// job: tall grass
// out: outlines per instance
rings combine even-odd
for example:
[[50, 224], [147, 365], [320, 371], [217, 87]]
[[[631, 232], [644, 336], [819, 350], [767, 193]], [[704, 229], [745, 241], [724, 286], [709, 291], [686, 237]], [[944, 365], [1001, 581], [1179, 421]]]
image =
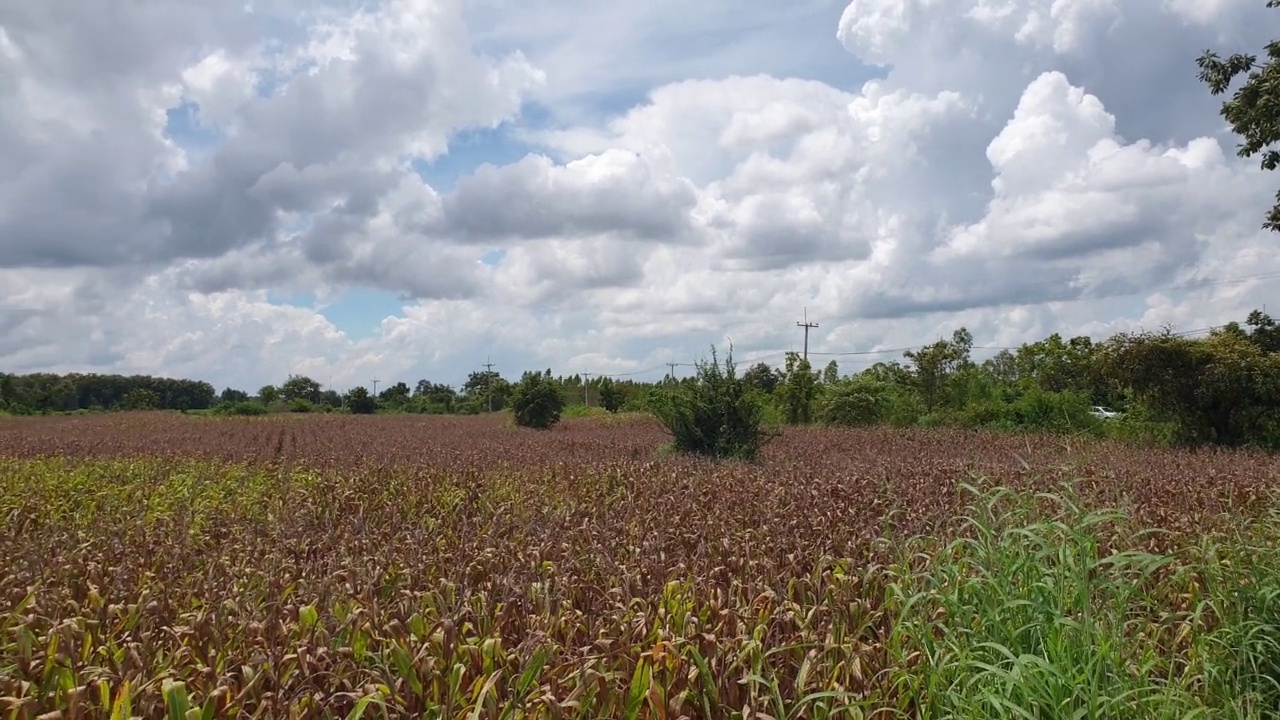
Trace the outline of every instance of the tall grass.
[[940, 547], [928, 537], [907, 542], [908, 554], [894, 569], [886, 600], [901, 610], [889, 642], [901, 659], [920, 653], [920, 663], [900, 662], [893, 671], [922, 718], [1280, 718], [1280, 559], [1276, 515], [1229, 538], [1205, 539], [1175, 552], [1157, 553], [1138, 548], [1161, 544], [1160, 534], [1135, 528], [1118, 510], [1087, 510], [1074, 502], [1070, 492], [1021, 496], [1007, 489], [978, 490], [965, 486], [976, 497], [964, 520], [965, 536]]

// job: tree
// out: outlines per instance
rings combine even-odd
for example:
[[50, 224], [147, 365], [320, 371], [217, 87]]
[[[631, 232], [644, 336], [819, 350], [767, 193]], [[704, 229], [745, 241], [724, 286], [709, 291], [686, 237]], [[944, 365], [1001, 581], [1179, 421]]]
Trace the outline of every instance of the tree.
[[279, 397], [279, 391], [274, 385], [265, 385], [258, 390], [258, 397], [261, 402], [265, 404], [270, 404], [276, 401]]
[[349, 411], [354, 414], [374, 414], [377, 410], [376, 400], [364, 386], [358, 386], [348, 391], [346, 399], [346, 404]]
[[788, 424], [807, 424], [811, 421], [814, 400], [816, 399], [818, 374], [813, 371], [808, 360], [793, 351], [787, 353], [783, 377], [778, 389], [786, 411]]
[[492, 410], [501, 410], [506, 406], [512, 385], [495, 371], [471, 372], [463, 388], [464, 392], [472, 409], [480, 412], [487, 411], [491, 404]]
[[743, 382], [749, 387], [767, 394], [772, 394], [780, 381], [779, 375], [767, 363], [759, 362], [747, 370], [742, 377]]
[[156, 393], [146, 388], [135, 388], [127, 394], [125, 401], [125, 407], [130, 410], [141, 410], [154, 409], [159, 406], [159, 399]]
[[915, 351], [906, 351], [903, 356], [912, 361], [914, 380], [925, 406], [926, 413], [930, 413], [946, 400], [947, 384], [953, 374], [970, 363], [969, 356], [973, 341], [972, 336], [967, 329], [962, 327], [954, 332], [951, 340], [941, 340]]
[[297, 400], [304, 400], [310, 403], [319, 403], [322, 392], [321, 384], [307, 376], [291, 374], [287, 380], [280, 388], [280, 395], [287, 401], [291, 403]]
[[621, 408], [624, 401], [624, 396], [622, 391], [612, 379], [606, 376], [601, 379], [599, 386], [599, 402], [604, 409], [611, 413], [617, 413]]
[[1126, 387], [1148, 408], [1176, 423], [1181, 440], [1188, 444], [1210, 443], [1228, 445], [1243, 445], [1251, 442], [1274, 446], [1280, 443], [1280, 354], [1265, 352], [1240, 332], [1215, 331], [1206, 339], [1186, 338], [1166, 331], [1160, 334], [1120, 334], [1104, 344], [1100, 361], [1107, 374]]
[[1044, 340], [1022, 345], [1015, 355], [1018, 378], [1049, 392], [1064, 392], [1069, 391], [1086, 392], [1090, 390], [1090, 373], [1093, 362], [1094, 347], [1091, 339], [1085, 336], [1078, 336], [1064, 342], [1060, 334], [1054, 333]]
[[833, 385], [839, 381], [839, 367], [837, 361], [833, 359], [825, 366], [822, 375], [822, 381], [824, 385]]
[[449, 385], [434, 383], [422, 378], [417, 383], [414, 390], [414, 404], [420, 411], [449, 413], [454, 410], [457, 399], [457, 392]]
[[559, 421], [565, 402], [550, 374], [539, 371], [526, 371], [519, 382], [514, 385], [511, 395], [511, 404], [517, 426], [526, 427], [543, 430], [548, 429]]
[[821, 408], [820, 413], [822, 422], [832, 425], [851, 427], [859, 427], [872, 425], [881, 421], [890, 404], [889, 396], [893, 389], [890, 384], [867, 378], [856, 378], [839, 382], [831, 387]]
[[249, 396], [246, 392], [228, 387], [220, 394], [220, 402], [231, 404], [247, 401]]
[[[1246, 73], [1247, 78], [1230, 99], [1223, 102], [1220, 113], [1231, 125], [1235, 133], [1243, 138], [1236, 151], [1239, 157], [1250, 157], [1261, 152], [1261, 168], [1270, 171], [1280, 165], [1280, 150], [1270, 147], [1280, 141], [1280, 40], [1274, 40], [1265, 46], [1267, 61], [1259, 66], [1256, 54], [1235, 53], [1224, 59], [1212, 50], [1206, 50], [1197, 60], [1200, 81], [1208, 85], [1212, 95], [1216, 96], [1226, 92], [1235, 78]], [[1274, 231], [1280, 231], [1280, 192], [1277, 192], [1275, 203], [1268, 213], [1262, 227]], [[1280, 8], [1280, 0], [1268, 0], [1266, 8]]]
[[400, 407], [407, 403], [410, 397], [411, 391], [409, 387], [405, 382], [401, 381], [385, 389], [379, 395], [379, 399], [386, 404], [395, 407]]
[[731, 347], [722, 369], [713, 346], [711, 362], [696, 362], [696, 375], [690, 382], [676, 384], [656, 393], [652, 401], [653, 412], [673, 438], [674, 448], [678, 451], [720, 459], [725, 458], [753, 460], [761, 447], [772, 435], [762, 428], [761, 406], [754, 401], [744, 380], [736, 376]]

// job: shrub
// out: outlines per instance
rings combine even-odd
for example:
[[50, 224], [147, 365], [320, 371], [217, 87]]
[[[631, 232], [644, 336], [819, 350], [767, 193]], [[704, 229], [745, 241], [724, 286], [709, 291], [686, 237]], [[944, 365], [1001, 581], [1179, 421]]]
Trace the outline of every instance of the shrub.
[[870, 382], [844, 381], [830, 388], [820, 410], [820, 419], [825, 424], [848, 427], [865, 427], [879, 423], [884, 417], [890, 404], [888, 395], [889, 389], [881, 383]]
[[549, 374], [538, 371], [526, 371], [519, 382], [512, 388], [511, 403], [516, 426], [540, 429], [548, 429], [559, 421], [565, 406], [565, 401]]
[[218, 405], [215, 411], [219, 414], [242, 416], [255, 416], [266, 415], [268, 411], [267, 407], [258, 402], [245, 400], [237, 402]]
[[695, 380], [658, 394], [653, 403], [654, 414], [673, 437], [674, 450], [717, 458], [753, 460], [761, 446], [773, 435], [761, 426], [762, 407], [751, 397], [748, 385], [736, 376], [731, 349], [721, 369], [713, 346], [711, 363], [698, 362]]

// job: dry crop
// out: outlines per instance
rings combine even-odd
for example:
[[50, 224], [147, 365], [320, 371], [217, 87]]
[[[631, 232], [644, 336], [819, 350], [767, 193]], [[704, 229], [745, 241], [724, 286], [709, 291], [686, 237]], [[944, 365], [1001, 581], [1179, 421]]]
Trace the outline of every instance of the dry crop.
[[[140, 414], [0, 421], [0, 703], [17, 715], [184, 717], [713, 717], [959, 716], [959, 659], [1013, 672], [974, 649], [984, 605], [1025, 613], [972, 583], [980, 557], [1028, 573], [1077, 569], [1045, 586], [1047, 597], [1084, 582], [1078, 601], [1091, 608], [1108, 588], [1125, 588], [1120, 656], [1097, 677], [1061, 677], [1059, 684], [1117, 688], [1102, 716], [1147, 717], [1145, 707], [1210, 707], [1220, 697], [1252, 702], [1242, 671], [1218, 673], [1214, 654], [1243, 599], [1205, 607], [1215, 578], [1185, 562], [1160, 561], [1152, 552], [1204, 552], [1199, 536], [1267, 517], [1280, 462], [1264, 454], [1160, 451], [963, 431], [793, 430], [768, 446], [759, 465], [719, 464], [657, 452], [666, 437], [652, 421], [567, 420], [548, 433], [518, 430], [496, 418], [338, 417], [224, 419]], [[961, 487], [977, 479], [1023, 491], [1056, 491], [1066, 479], [1081, 504], [1055, 516], [1072, 521], [1036, 525], [1051, 509], [1048, 497], [1032, 508], [1010, 496], [989, 507]], [[986, 716], [1003, 716], [988, 681], [963, 685]], [[1023, 527], [1003, 529], [996, 507], [1023, 514]], [[1011, 636], [1050, 658], [1048, 635], [1032, 637]], [[1027, 575], [1009, 585], [1033, 593], [1045, 577]], [[1089, 514], [1102, 506], [1124, 508], [1129, 520]], [[1142, 572], [1114, 558], [1149, 558]], [[1155, 694], [1120, 693], [1135, 684], [1159, 688]], [[1141, 527], [1165, 528], [1173, 534], [1137, 536]], [[1113, 585], [1090, 585], [1113, 570]]]

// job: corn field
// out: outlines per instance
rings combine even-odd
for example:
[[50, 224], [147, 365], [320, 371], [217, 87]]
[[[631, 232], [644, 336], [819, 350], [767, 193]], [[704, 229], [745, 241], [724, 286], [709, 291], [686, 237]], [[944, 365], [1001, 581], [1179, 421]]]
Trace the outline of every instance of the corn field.
[[1280, 689], [1265, 681], [1280, 669], [1280, 570], [1273, 493], [1280, 479], [1280, 458], [1259, 453], [1147, 450], [1115, 444], [953, 430], [787, 430], [755, 464], [715, 463], [664, 452], [662, 428], [646, 418], [568, 419], [548, 432], [515, 429], [503, 417], [323, 416], [226, 419], [142, 414], [0, 420], [0, 713], [13, 718], [276, 718], [329, 717], [524, 718], [1275, 717]]

